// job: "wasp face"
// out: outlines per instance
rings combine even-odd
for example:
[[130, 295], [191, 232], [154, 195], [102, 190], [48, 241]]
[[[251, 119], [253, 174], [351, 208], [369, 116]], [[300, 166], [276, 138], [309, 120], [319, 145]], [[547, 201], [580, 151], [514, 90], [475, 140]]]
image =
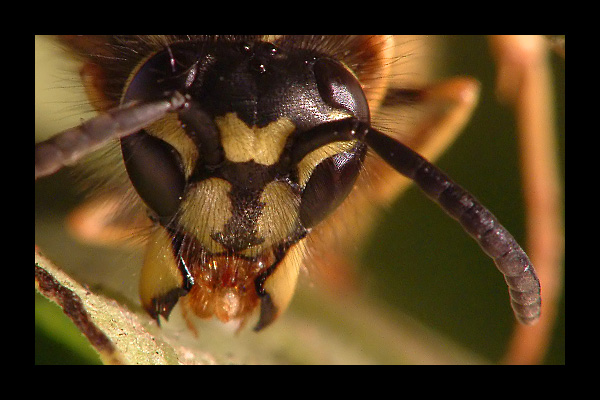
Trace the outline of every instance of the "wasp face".
[[[423, 137], [441, 131], [456, 131], [464, 123], [476, 101], [477, 83], [459, 78], [423, 89], [385, 88], [390, 74], [390, 36], [295, 36], [201, 37], [185, 36], [112, 36], [91, 60], [89, 91], [99, 91], [105, 114], [36, 145], [36, 179], [54, 172], [111, 139], [119, 139], [127, 175], [138, 197], [146, 206], [153, 223], [139, 285], [142, 304], [153, 318], [168, 317], [176, 303], [198, 316], [246, 322], [256, 309], [260, 310], [256, 331], [271, 323], [289, 304], [305, 254], [305, 237], [343, 202], [353, 188], [365, 160], [374, 174], [397, 172], [411, 179], [471, 235], [506, 278], [515, 315], [523, 324], [535, 323], [541, 312], [540, 284], [529, 258], [511, 235], [483, 205], [431, 163], [396, 138], [371, 127], [369, 110], [383, 103], [455, 102], [440, 115], [422, 126]], [[379, 157], [366, 160], [367, 147]], [[431, 149], [441, 144], [432, 139]]]
[[[285, 291], [293, 290], [298, 270], [283, 262], [289, 249], [305, 237], [308, 232], [342, 202], [354, 184], [366, 152], [366, 145], [356, 140], [337, 141], [331, 122], [357, 119], [369, 124], [369, 107], [358, 80], [343, 64], [316, 51], [275, 46], [265, 42], [233, 42], [176, 42], [147, 59], [127, 84], [122, 102], [157, 100], [166, 93], [180, 92], [188, 98], [187, 105], [180, 111], [120, 141], [128, 174], [137, 192], [151, 210], [158, 224], [142, 273], [142, 302], [151, 315], [167, 317], [180, 296], [189, 293], [186, 303], [198, 316], [207, 317], [213, 315], [224, 321], [243, 318], [262, 301], [261, 328], [273, 319], [290, 297]], [[286, 281], [287, 289], [274, 288], [275, 296], [264, 288], [269, 279]]]

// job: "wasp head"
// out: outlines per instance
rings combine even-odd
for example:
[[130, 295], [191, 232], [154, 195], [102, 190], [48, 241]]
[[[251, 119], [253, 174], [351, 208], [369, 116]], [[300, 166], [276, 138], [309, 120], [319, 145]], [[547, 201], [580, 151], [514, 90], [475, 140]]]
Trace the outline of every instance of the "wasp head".
[[[358, 79], [341, 62], [311, 50], [285, 47], [279, 48], [268, 42], [175, 42], [147, 59], [130, 78], [122, 102], [151, 101], [174, 92], [183, 93], [188, 100], [185, 107], [139, 132], [122, 139], [121, 144], [126, 168], [133, 185], [158, 222], [157, 233], [152, 239], [157, 246], [146, 259], [142, 280], [142, 299], [150, 314], [167, 316], [180, 295], [189, 294], [186, 301], [197, 315], [205, 317], [213, 314], [224, 320], [243, 318], [261, 299], [261, 327], [272, 320], [286, 305], [291, 295], [279, 292], [281, 286], [292, 292], [299, 266], [282, 262], [291, 248], [340, 204], [352, 189], [366, 153], [366, 146], [358, 140], [340, 140], [338, 129], [348, 129], [350, 121], [369, 122], [369, 108]], [[148, 284], [169, 270], [167, 284]], [[266, 290], [270, 280], [284, 282]]]

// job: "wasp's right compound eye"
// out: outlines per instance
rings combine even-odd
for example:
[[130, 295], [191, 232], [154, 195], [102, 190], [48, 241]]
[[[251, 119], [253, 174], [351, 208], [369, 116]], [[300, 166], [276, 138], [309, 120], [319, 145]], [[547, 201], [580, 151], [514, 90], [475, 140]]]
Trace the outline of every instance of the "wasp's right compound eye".
[[134, 100], [137, 101], [148, 101], [164, 97], [165, 93], [171, 93], [177, 91], [185, 93], [198, 77], [198, 65], [200, 61], [204, 59], [202, 55], [195, 51], [181, 46], [172, 46], [160, 52], [151, 57], [137, 70], [127, 86], [125, 94], [122, 100], [123, 103]]
[[182, 198], [186, 182], [182, 163], [180, 155], [171, 145], [160, 139], [148, 134], [144, 130], [121, 140], [121, 146], [126, 169], [132, 183], [143, 201], [162, 219], [170, 219], [177, 211]]
[[[151, 126], [134, 134], [121, 139], [121, 146], [126, 169], [133, 186], [147, 206], [163, 221], [167, 222], [175, 215], [181, 202], [186, 183], [184, 162], [178, 150], [171, 143], [160, 139]], [[175, 92], [185, 93], [194, 82], [197, 76], [197, 67], [201, 56], [194, 50], [180, 46], [171, 46], [149, 58], [135, 73], [127, 86], [122, 102], [143, 101], [150, 101]]]

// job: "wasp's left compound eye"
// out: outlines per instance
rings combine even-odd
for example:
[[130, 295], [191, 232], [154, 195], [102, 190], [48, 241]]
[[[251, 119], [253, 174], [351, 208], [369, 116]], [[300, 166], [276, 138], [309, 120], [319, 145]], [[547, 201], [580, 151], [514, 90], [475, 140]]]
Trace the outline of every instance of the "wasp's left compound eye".
[[323, 100], [329, 105], [335, 108], [346, 110], [363, 122], [369, 123], [370, 119], [370, 115], [368, 103], [361, 86], [356, 77], [346, 68], [338, 62], [324, 58], [316, 61], [314, 67], [315, 76], [319, 92]]

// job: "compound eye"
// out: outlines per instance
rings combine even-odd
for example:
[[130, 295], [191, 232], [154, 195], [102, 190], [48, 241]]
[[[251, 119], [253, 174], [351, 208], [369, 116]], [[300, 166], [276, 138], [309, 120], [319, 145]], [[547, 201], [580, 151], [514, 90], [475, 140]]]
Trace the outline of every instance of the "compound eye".
[[179, 153], [168, 143], [149, 134], [144, 131], [140, 131], [121, 140], [121, 146], [127, 172], [132, 183], [143, 201], [162, 219], [168, 221], [177, 212], [186, 184], [183, 165]]
[[351, 151], [339, 153], [322, 161], [316, 167], [306, 185], [301, 198], [301, 206], [299, 211], [300, 219], [304, 227], [312, 228], [335, 210], [345, 199], [352, 189], [360, 171], [366, 150], [366, 146], [358, 144]]
[[122, 101], [124, 103], [134, 100], [141, 100], [148, 101], [162, 98], [165, 93], [171, 93], [175, 91], [185, 92], [194, 82], [197, 78], [198, 72], [198, 64], [201, 57], [195, 50], [186, 48], [181, 45], [178, 46], [174, 45], [168, 49], [160, 52], [154, 55], [145, 62], [135, 74], [128, 85], [126, 93]]
[[[178, 209], [186, 184], [186, 180], [181, 157], [175, 147], [143, 130], [137, 133], [121, 139], [121, 146], [126, 169], [130, 179], [136, 190], [144, 202], [161, 220], [166, 222], [174, 216]], [[122, 103], [133, 101], [149, 101], [164, 97], [165, 93], [184, 92], [193, 84], [197, 74], [199, 55], [196, 50], [180, 45], [174, 45], [167, 49], [159, 52], [147, 60], [134, 75], [126, 90]]]
[[314, 72], [319, 92], [323, 100], [329, 105], [338, 109], [343, 109], [349, 112], [361, 121], [369, 123], [370, 117], [369, 106], [361, 85], [357, 78], [344, 66], [338, 62], [330, 59], [323, 58], [316, 61], [314, 65]]

